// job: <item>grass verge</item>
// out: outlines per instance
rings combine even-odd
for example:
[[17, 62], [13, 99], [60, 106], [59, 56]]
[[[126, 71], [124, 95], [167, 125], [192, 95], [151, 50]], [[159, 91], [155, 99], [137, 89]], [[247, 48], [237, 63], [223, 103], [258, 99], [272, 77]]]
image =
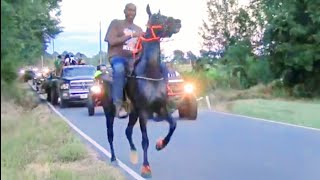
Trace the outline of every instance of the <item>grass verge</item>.
[[304, 126], [316, 128], [320, 129], [320, 117], [319, 115], [320, 103], [302, 102], [297, 101], [297, 102], [293, 101], [275, 100], [253, 99], [248, 100], [239, 100], [233, 101], [229, 107], [229, 111], [238, 114], [267, 119], [288, 123]]
[[302, 99], [296, 99], [288, 97], [284, 98], [279, 98], [273, 94], [276, 92], [271, 90], [271, 86], [266, 86], [261, 85], [253, 87], [247, 90], [218, 90], [214, 91], [210, 98], [214, 109], [221, 111], [230, 112], [235, 114], [239, 114], [254, 117], [268, 119], [281, 122], [310, 127], [316, 128], [320, 128], [320, 121], [319, 114], [320, 104], [320, 100]]
[[[8, 96], [8, 94], [1, 94], [1, 179], [60, 179], [58, 180], [71, 179], [117, 179], [121, 180], [125, 178], [120, 170], [108, 165], [103, 161], [97, 158], [97, 154], [87, 146], [81, 142], [79, 138], [71, 131], [67, 124], [56, 115], [50, 111], [46, 105], [35, 105], [37, 101], [32, 93], [24, 87], [18, 91], [24, 95], [19, 94]], [[2, 86], [1, 90], [6, 90]]]

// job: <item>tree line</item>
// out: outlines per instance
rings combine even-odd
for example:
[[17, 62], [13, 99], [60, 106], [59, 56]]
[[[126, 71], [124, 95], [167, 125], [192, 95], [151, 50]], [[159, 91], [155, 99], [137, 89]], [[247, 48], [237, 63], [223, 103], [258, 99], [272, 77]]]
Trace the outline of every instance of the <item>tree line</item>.
[[48, 43], [60, 33], [62, 32], [62, 27], [59, 26], [60, 21], [58, 18], [60, 15], [60, 8], [59, 4], [62, 0], [1, 0], [1, 81], [11, 82], [17, 77], [17, 67], [21, 64], [32, 64], [45, 52]]
[[244, 89], [251, 87], [260, 83], [268, 83], [276, 81], [289, 91], [294, 95], [311, 97], [320, 95], [320, 0], [251, 0], [249, 4], [245, 6], [240, 6], [236, 0], [208, 0], [207, 4], [208, 20], [204, 20], [199, 34], [203, 40], [203, 49], [201, 53], [201, 57], [197, 59], [194, 68], [198, 71], [205, 69], [211, 73], [225, 85], [232, 86], [232, 82], [237, 82], [237, 88]]

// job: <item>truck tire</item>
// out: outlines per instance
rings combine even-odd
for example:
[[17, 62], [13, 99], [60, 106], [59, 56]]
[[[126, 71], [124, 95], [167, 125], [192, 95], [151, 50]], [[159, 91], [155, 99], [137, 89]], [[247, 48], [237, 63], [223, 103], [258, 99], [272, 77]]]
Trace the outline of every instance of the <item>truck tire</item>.
[[184, 118], [190, 120], [195, 120], [197, 119], [198, 109], [198, 104], [196, 98], [193, 96], [188, 96], [184, 98], [179, 108], [178, 109], [180, 118]]
[[88, 115], [91, 116], [93, 116], [95, 113], [95, 108], [94, 101], [92, 96], [89, 96], [87, 104], [88, 111]]
[[62, 108], [66, 108], [68, 106], [68, 102], [65, 100], [63, 100], [60, 96], [60, 100], [59, 107]]
[[53, 105], [57, 105], [58, 103], [58, 95], [56, 90], [55, 89], [51, 89], [51, 104]]
[[50, 102], [51, 102], [51, 91], [48, 87], [46, 90], [47, 97], [47, 101]]

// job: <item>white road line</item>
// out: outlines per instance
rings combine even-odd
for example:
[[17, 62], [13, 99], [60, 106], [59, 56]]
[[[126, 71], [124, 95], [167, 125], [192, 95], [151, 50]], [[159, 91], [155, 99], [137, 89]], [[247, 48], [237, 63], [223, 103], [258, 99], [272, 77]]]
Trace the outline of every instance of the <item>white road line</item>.
[[[208, 111], [212, 111], [216, 113], [227, 115], [231, 116], [242, 117], [254, 120], [262, 121], [266, 122], [271, 123], [279, 124], [293, 127], [306, 129], [310, 130], [319, 131], [320, 133], [320, 129], [304, 126], [298, 125], [282, 122], [281, 122], [274, 120], [265, 119], [261, 118], [253, 117], [242, 115], [230, 113], [219, 111], [214, 110], [210, 110]], [[320, 122], [320, 119], [319, 120]]]
[[[104, 154], [108, 157], [111, 158], [111, 153], [109, 152], [99, 144], [91, 138], [78, 128], [72, 123], [63, 115], [51, 104], [48, 102], [46, 102], [49, 107], [57, 114], [72, 128], [84, 138], [88, 141], [98, 149]], [[133, 170], [121, 161], [118, 159], [117, 158], [118, 165], [136, 180], [145, 180], [145, 178], [144, 178], [138, 174]], [[31, 84], [29, 84], [32, 88], [32, 89], [36, 90], [35, 89]], [[43, 98], [45, 97], [42, 95], [38, 95]]]

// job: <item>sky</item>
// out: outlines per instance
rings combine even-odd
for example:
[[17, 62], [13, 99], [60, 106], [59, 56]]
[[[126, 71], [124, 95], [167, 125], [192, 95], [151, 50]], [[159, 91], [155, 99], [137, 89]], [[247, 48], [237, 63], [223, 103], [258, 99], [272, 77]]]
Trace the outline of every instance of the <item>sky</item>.
[[[149, 4], [152, 12], [158, 12], [159, 9], [162, 15], [171, 16], [177, 19], [181, 19], [182, 28], [178, 34], [174, 34], [171, 38], [161, 43], [161, 47], [167, 55], [172, 54], [172, 51], [179, 49], [185, 52], [190, 51], [197, 55], [198, 55], [201, 48], [201, 38], [198, 33], [200, 27], [204, 18], [205, 20], [207, 15], [206, 8], [206, 0], [124, 0], [64, 0], [60, 3], [61, 9], [60, 24], [63, 28], [63, 32], [58, 35], [54, 40], [54, 49], [53, 47], [53, 43], [50, 43], [47, 52], [52, 53], [54, 51], [61, 53], [66, 50], [66, 51], [74, 53], [80, 52], [90, 57], [99, 53], [100, 48], [99, 45], [99, 25], [101, 21], [101, 39], [102, 51], [107, 51], [107, 43], [103, 41], [110, 22], [114, 19], [124, 19], [124, 8], [126, 3], [134, 3], [137, 7], [137, 14], [134, 22], [144, 30], [146, 29], [146, 25], [148, 18], [146, 11], [147, 4]], [[238, 0], [241, 1], [248, 1], [246, 0]]]

